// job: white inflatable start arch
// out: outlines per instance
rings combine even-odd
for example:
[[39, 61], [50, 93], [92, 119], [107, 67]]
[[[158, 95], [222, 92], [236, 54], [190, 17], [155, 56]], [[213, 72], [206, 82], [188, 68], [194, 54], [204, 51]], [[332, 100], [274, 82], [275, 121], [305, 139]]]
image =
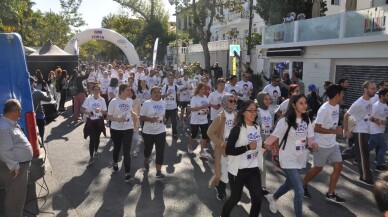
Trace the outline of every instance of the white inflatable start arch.
[[139, 57], [132, 43], [130, 42], [124, 37], [120, 34], [114, 31], [109, 29], [99, 28], [95, 28], [93, 29], [89, 29], [81, 32], [73, 36], [66, 45], [64, 49], [67, 52], [71, 54], [78, 54], [78, 47], [87, 42], [91, 40], [103, 40], [108, 41], [114, 44], [120, 48], [124, 53], [126, 55], [127, 59], [130, 64], [140, 64]]

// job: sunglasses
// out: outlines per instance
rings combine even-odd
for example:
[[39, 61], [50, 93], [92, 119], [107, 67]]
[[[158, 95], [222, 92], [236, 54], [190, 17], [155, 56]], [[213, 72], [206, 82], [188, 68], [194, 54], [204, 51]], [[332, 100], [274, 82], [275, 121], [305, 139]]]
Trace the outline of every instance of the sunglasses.
[[229, 103], [236, 103], [238, 101], [234, 100], [229, 100]]
[[244, 110], [249, 112], [252, 113], [256, 113], [256, 110]]

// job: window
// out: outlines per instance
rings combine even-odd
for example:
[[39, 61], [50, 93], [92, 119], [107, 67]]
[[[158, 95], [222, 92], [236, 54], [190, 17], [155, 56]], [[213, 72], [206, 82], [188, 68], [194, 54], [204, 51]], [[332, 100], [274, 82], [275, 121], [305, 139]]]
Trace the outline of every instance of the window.
[[258, 32], [258, 28], [253, 28], [253, 32], [256, 33]]
[[331, 0], [331, 5], [339, 5], [340, 4], [340, 0]]

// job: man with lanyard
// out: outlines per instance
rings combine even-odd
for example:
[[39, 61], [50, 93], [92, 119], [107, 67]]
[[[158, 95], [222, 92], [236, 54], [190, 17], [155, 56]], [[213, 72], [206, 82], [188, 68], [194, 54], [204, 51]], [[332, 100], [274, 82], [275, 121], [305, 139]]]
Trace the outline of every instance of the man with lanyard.
[[14, 99], [10, 99], [5, 102], [4, 107], [3, 114], [0, 118], [0, 192], [2, 196], [0, 207], [0, 216], [18, 217], [22, 216], [27, 193], [28, 176], [28, 172], [33, 155], [33, 153], [31, 145], [18, 124], [17, 123], [20, 117], [22, 108], [20, 102]]
[[167, 122], [170, 117], [171, 117], [171, 121], [173, 137], [175, 139], [177, 139], [177, 109], [177, 97], [179, 93], [178, 87], [174, 84], [174, 75], [171, 73], [167, 76], [168, 84], [164, 85], [162, 89], [162, 97], [166, 102], [166, 107], [165, 118]]
[[281, 93], [279, 85], [281, 81], [279, 75], [273, 75], [271, 82], [271, 84], [270, 84], [265, 87], [264, 86], [263, 92], [267, 92], [271, 97], [272, 99], [272, 103], [270, 107], [269, 105], [269, 110], [274, 113], [276, 113], [275, 111], [278, 107], [278, 102], [280, 98], [281, 94]]
[[[370, 134], [370, 127], [372, 108], [372, 104], [371, 99], [374, 95], [376, 91], [376, 86], [374, 82], [370, 81], [365, 81], [363, 84], [363, 95], [354, 102], [344, 116], [344, 133], [347, 138], [353, 137], [354, 140], [355, 152], [359, 170], [360, 176], [359, 178], [361, 182], [371, 186], [373, 185], [373, 178], [370, 170], [369, 155], [368, 145], [368, 141]], [[348, 122], [349, 116], [353, 116], [355, 120], [355, 126], [352, 134], [349, 130]]]

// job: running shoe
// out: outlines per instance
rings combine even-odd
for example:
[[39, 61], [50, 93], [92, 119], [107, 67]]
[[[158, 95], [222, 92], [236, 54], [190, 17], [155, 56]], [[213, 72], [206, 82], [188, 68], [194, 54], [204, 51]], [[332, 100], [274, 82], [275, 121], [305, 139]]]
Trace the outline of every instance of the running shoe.
[[277, 203], [275, 199], [273, 198], [273, 194], [268, 194], [267, 197], [266, 197], [269, 202], [269, 207], [271, 212], [273, 213], [277, 213]]
[[114, 172], [117, 172], [118, 170], [118, 165], [119, 164], [115, 163], [114, 162], [113, 167]]
[[262, 194], [265, 196], [269, 194], [269, 192], [266, 187], [262, 187]]
[[380, 165], [382, 166], [376, 166], [375, 170], [381, 172], [383, 172], [387, 170], [386, 166], [384, 165]]
[[92, 158], [90, 158], [88, 162], [88, 165], [92, 165], [94, 163], [94, 159]]
[[188, 146], [188, 152], [189, 154], [193, 154], [194, 152], [192, 148], [193, 147]]
[[127, 174], [125, 176], [125, 182], [130, 182], [131, 178], [132, 179], [131, 175]]
[[310, 199], [311, 197], [310, 192], [309, 194], [308, 187], [307, 186], [303, 186], [304, 192], [304, 198]]
[[216, 193], [216, 197], [219, 201], [223, 201], [225, 198], [226, 194], [221, 192], [218, 192], [217, 186], [216, 188], [215, 186]]
[[96, 153], [95, 151], [93, 157], [97, 159], [98, 157], [99, 159], [99, 154], [96, 150]]
[[156, 177], [159, 178], [165, 178], [165, 175], [160, 171], [159, 171], [156, 173]]
[[374, 184], [373, 180], [364, 180], [360, 178], [359, 180], [365, 184], [369, 186], [374, 186]]
[[344, 203], [345, 201], [346, 200], [342, 198], [335, 194], [335, 192], [334, 192], [331, 194], [327, 193], [326, 195], [326, 199], [327, 199], [333, 202], [338, 203]]
[[208, 154], [205, 150], [201, 150], [203, 151], [200, 151], [200, 156], [203, 158], [207, 158], [207, 154]]

